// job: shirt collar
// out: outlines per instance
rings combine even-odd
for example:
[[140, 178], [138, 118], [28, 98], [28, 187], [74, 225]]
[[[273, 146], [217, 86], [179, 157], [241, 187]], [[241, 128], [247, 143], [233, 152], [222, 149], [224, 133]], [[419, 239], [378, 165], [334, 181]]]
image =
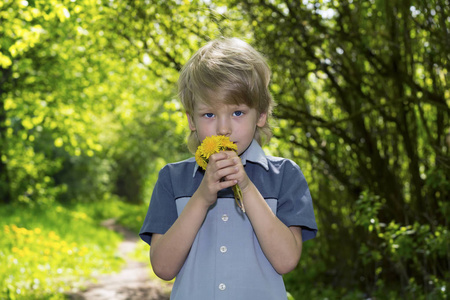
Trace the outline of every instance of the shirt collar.
[[[246, 165], [247, 161], [248, 161], [259, 164], [260, 165], [267, 171], [269, 169], [268, 164], [268, 162], [265, 154], [263, 150], [256, 140], [253, 140], [249, 147], [240, 155], [241, 159], [244, 166]], [[200, 166], [196, 163], [194, 167], [193, 173], [193, 177], [194, 177], [199, 167]]]

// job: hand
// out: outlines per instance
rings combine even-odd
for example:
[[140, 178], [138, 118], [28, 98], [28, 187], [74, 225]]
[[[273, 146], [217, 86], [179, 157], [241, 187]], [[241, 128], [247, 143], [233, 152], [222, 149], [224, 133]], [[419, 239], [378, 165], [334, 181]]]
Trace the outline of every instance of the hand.
[[227, 180], [235, 180], [243, 192], [244, 192], [251, 183], [251, 181], [245, 171], [244, 167], [240, 158], [235, 151], [228, 151], [224, 153], [228, 153], [229, 158], [232, 162], [231, 163], [235, 168], [235, 172], [234, 172], [227, 176]]
[[200, 198], [205, 200], [208, 206], [214, 204], [217, 199], [217, 192], [225, 188], [231, 187], [238, 183], [238, 178], [242, 178], [242, 171], [246, 175], [239, 158], [235, 152], [231, 151], [225, 151], [214, 154], [210, 157], [205, 173], [205, 175], [199, 187], [196, 192], [200, 197]]

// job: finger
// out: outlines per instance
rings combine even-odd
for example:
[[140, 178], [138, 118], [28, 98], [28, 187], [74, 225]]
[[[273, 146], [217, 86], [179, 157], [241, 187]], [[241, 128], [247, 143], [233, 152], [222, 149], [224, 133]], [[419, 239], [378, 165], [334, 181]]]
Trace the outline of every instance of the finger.
[[228, 152], [221, 152], [215, 153], [210, 156], [209, 158], [209, 162], [215, 162], [226, 159], [229, 157], [227, 153]]
[[226, 153], [228, 157], [238, 157], [237, 153], [234, 151], [223, 151], [223, 153]]
[[221, 182], [217, 185], [221, 188], [219, 189], [223, 189], [231, 187], [237, 184], [237, 180], [226, 180]]
[[230, 173], [224, 178], [227, 180], [235, 180], [239, 181], [243, 179], [245, 177], [245, 173], [241, 172], [240, 171], [238, 167], [233, 167], [230, 171]]
[[216, 162], [216, 167], [218, 170], [221, 169], [227, 168], [231, 166], [235, 166], [236, 165], [236, 161], [234, 159], [230, 158], [228, 159], [224, 159]]
[[217, 170], [214, 174], [214, 180], [217, 181], [228, 180], [229, 176], [230, 176], [238, 172], [238, 168], [235, 166], [231, 166], [221, 169]]

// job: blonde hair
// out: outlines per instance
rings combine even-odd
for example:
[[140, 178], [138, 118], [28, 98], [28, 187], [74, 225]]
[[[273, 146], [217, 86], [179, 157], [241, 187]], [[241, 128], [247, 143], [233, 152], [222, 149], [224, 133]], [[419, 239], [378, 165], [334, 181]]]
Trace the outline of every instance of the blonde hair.
[[[179, 97], [187, 113], [193, 116], [196, 101], [200, 101], [208, 105], [215, 105], [214, 101], [219, 101], [226, 104], [243, 104], [256, 109], [258, 113], [267, 113], [267, 120], [271, 115], [274, 103], [268, 87], [270, 80], [271, 73], [267, 63], [262, 55], [248, 44], [237, 38], [219, 38], [208, 43], [197, 51], [182, 68], [178, 82]], [[255, 138], [261, 146], [270, 140], [272, 134], [268, 120], [263, 127], [258, 127], [255, 134]], [[191, 131], [188, 140], [188, 147], [191, 152], [195, 152], [200, 143], [195, 131]], [[221, 96], [217, 97], [207, 97], [213, 93]]]

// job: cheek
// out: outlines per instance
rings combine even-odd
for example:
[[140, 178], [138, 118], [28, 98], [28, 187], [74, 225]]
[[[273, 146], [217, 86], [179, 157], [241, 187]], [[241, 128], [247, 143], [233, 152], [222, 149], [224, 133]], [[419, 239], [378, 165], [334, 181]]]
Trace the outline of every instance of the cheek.
[[197, 126], [197, 132], [198, 138], [202, 141], [205, 137], [213, 135], [217, 134], [212, 130], [208, 127], [201, 126]]

